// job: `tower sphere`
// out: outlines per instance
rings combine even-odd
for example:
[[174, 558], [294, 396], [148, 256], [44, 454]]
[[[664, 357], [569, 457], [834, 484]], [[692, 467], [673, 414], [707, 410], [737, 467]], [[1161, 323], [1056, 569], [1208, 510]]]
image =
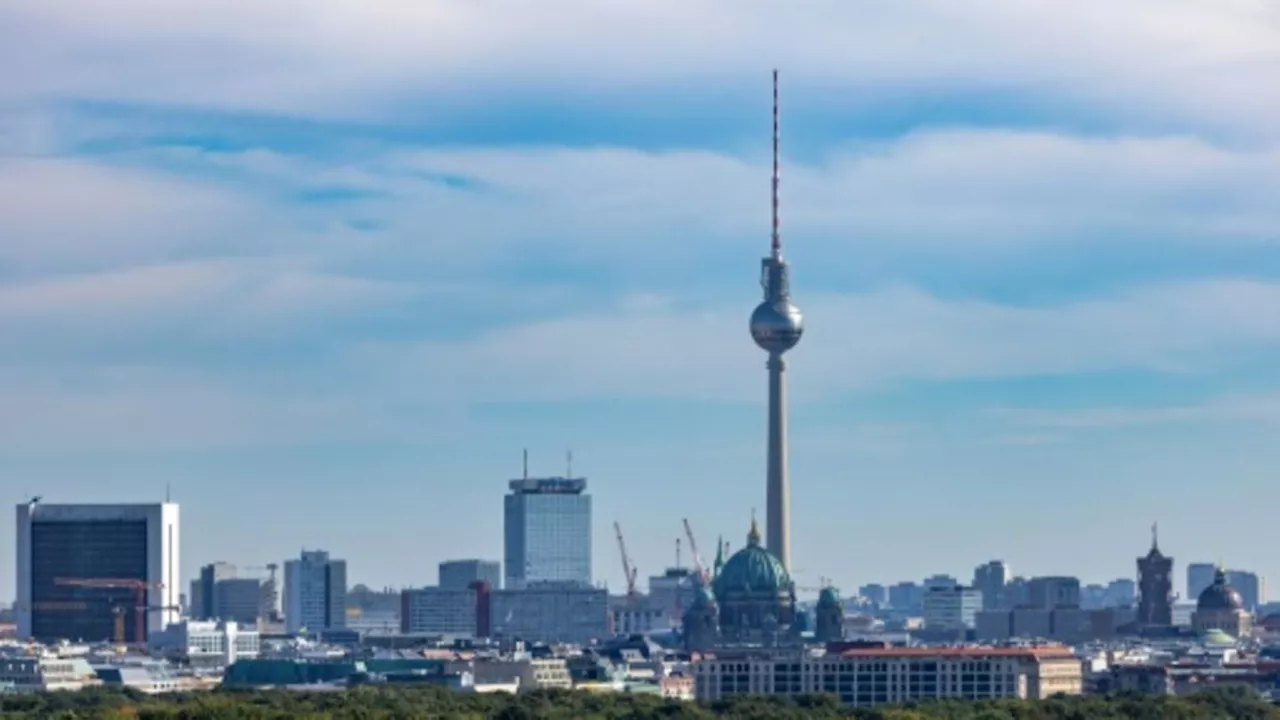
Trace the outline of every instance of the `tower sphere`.
[[753, 339], [760, 348], [771, 353], [783, 353], [795, 346], [799, 342], [804, 330], [803, 318], [799, 309], [787, 299], [763, 302], [753, 311], [750, 321], [750, 331]]

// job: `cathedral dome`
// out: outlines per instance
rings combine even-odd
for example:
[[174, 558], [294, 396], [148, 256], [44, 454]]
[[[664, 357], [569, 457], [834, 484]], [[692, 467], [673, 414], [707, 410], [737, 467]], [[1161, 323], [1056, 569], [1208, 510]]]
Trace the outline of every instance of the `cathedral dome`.
[[1244, 605], [1240, 594], [1227, 583], [1226, 574], [1222, 568], [1218, 568], [1215, 574], [1214, 582], [1200, 594], [1197, 604], [1197, 611], [1235, 611], [1242, 610]]
[[828, 586], [823, 588], [820, 592], [818, 600], [818, 606], [839, 605], [839, 598], [838, 594], [834, 588]]
[[753, 519], [746, 547], [736, 553], [728, 560], [714, 580], [714, 595], [721, 603], [732, 594], [741, 593], [755, 594], [760, 593], [778, 594], [789, 593], [792, 586], [789, 574], [777, 558], [761, 546], [759, 532]]

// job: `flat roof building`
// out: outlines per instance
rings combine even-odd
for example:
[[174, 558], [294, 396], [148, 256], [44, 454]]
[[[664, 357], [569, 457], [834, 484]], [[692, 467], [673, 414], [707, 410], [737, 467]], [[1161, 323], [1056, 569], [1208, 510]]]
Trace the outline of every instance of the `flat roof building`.
[[510, 492], [504, 497], [504, 590], [516, 590], [536, 582], [568, 582], [588, 587], [591, 582], [591, 548], [592, 534], [591, 497], [586, 494], [586, 479], [565, 477], [526, 478], [509, 481]]
[[137, 588], [143, 589], [146, 607], [155, 609], [143, 613], [143, 638], [180, 619], [179, 556], [179, 511], [176, 503], [134, 504], [45, 504], [34, 502], [16, 506], [16, 545], [17, 627], [19, 638], [43, 641], [69, 640], [100, 641], [114, 639], [116, 614], [123, 615], [126, 638], [137, 638]]

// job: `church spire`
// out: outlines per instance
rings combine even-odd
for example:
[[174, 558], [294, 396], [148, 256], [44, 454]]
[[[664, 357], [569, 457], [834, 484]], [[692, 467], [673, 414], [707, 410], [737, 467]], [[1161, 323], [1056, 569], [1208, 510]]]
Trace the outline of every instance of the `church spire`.
[[750, 528], [747, 541], [749, 546], [759, 546], [761, 538], [759, 531], [754, 509], [753, 508]]

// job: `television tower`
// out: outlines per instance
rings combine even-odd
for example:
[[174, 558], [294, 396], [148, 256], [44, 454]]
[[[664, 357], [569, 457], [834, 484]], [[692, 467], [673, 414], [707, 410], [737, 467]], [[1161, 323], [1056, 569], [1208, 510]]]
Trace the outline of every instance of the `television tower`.
[[797, 344], [803, 333], [803, 318], [798, 308], [791, 302], [789, 288], [789, 268], [782, 256], [779, 226], [779, 127], [778, 72], [773, 70], [773, 148], [771, 253], [762, 260], [762, 285], [764, 298], [751, 315], [750, 332], [756, 344], [768, 353], [769, 400], [768, 417], [766, 548], [790, 571], [789, 487], [787, 454], [785, 368], [783, 354]]

